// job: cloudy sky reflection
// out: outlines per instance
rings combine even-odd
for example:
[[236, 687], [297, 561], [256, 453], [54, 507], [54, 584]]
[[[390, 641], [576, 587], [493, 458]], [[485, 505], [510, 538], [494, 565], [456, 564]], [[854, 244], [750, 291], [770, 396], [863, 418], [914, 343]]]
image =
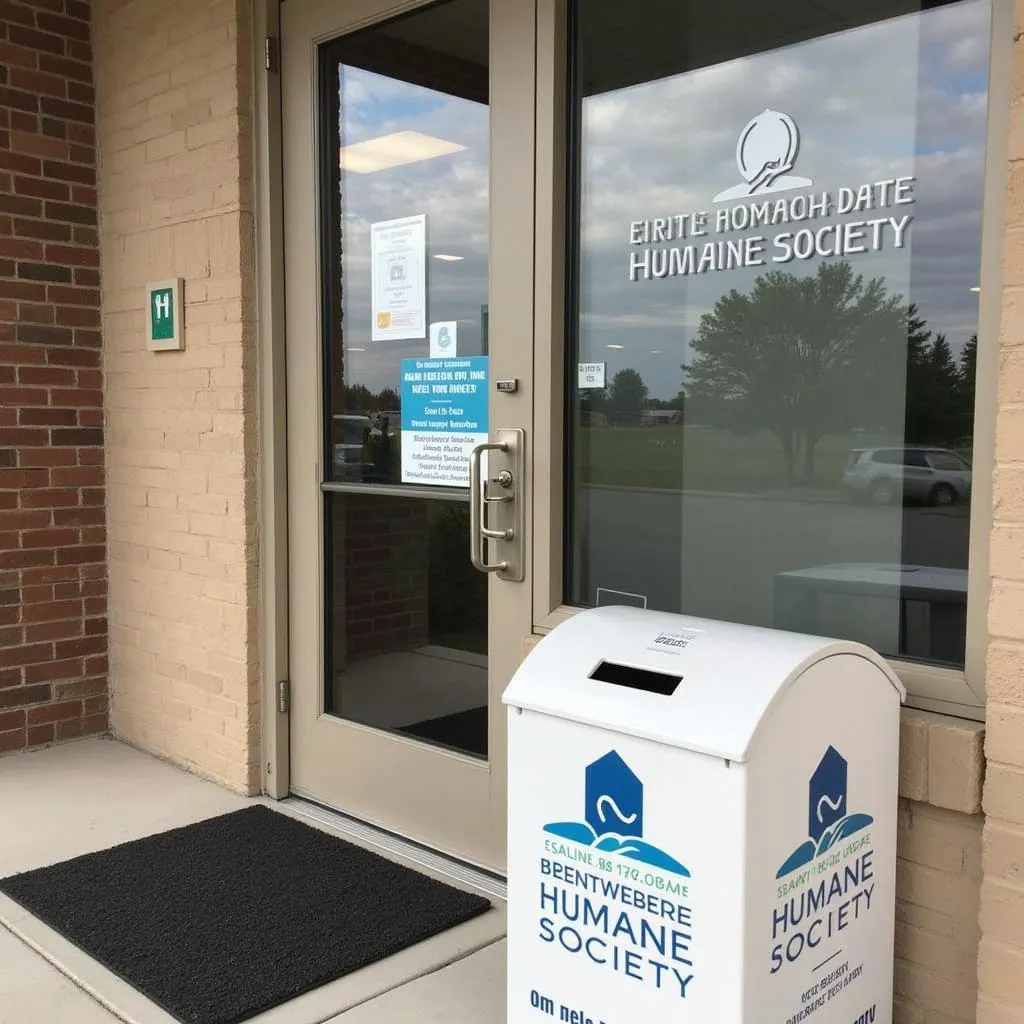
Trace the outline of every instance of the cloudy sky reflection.
[[[376, 393], [387, 387], [398, 390], [401, 358], [428, 357], [428, 341], [371, 341], [370, 225], [374, 222], [421, 214], [427, 214], [427, 321], [458, 321], [459, 354], [475, 354], [481, 351], [481, 310], [487, 301], [488, 207], [488, 106], [344, 64], [339, 69], [340, 116], [338, 137], [332, 141], [335, 160], [341, 147], [402, 131], [413, 131], [465, 147], [456, 153], [365, 174], [346, 172], [341, 173], [343, 305], [346, 385], [361, 384]], [[464, 257], [453, 263], [433, 258], [437, 253]]]
[[[890, 289], [912, 298], [935, 331], [947, 333], [955, 357], [976, 328], [984, 165], [990, 6], [988, 0], [965, 1], [585, 98], [582, 102], [581, 172], [580, 360], [607, 362], [609, 379], [623, 366], [638, 368], [656, 398], [674, 398], [700, 317], [728, 290], [749, 291], [757, 275], [771, 269], [813, 275], [816, 259], [650, 281], [629, 282], [630, 223], [639, 219], [705, 211], [714, 219], [714, 195], [740, 180], [736, 164], [736, 138], [750, 119], [767, 107], [787, 113], [800, 128], [801, 146], [794, 172], [812, 179], [809, 195], [907, 174], [917, 178], [913, 217], [906, 247], [851, 257], [858, 272], [885, 278]], [[409, 129], [466, 147], [459, 153], [368, 174], [343, 173], [342, 258], [336, 249], [333, 265], [343, 276], [345, 346], [352, 351], [346, 359], [346, 384], [363, 384], [375, 392], [398, 384], [400, 359], [427, 355], [427, 341], [370, 342], [369, 227], [375, 221], [426, 213], [428, 218], [428, 320], [460, 320], [460, 352], [481, 352], [481, 310], [487, 301], [489, 111], [486, 105], [343, 64], [339, 69], [340, 125], [334, 148]], [[614, 41], [604, 40], [601, 60], [615, 61]], [[429, 257], [450, 252], [466, 258], [449, 264]]]
[[[844, 217], [833, 215], [807, 225], [909, 212], [913, 215], [906, 246], [849, 257], [859, 273], [885, 278], [890, 291], [911, 297], [934, 330], [948, 335], [955, 357], [976, 328], [978, 283], [987, 101], [989, 6], [987, 0], [971, 1], [907, 16], [583, 99], [581, 166], [580, 360], [608, 362], [608, 379], [623, 366], [640, 370], [654, 398], [673, 398], [683, 381], [679, 366], [689, 358], [688, 344], [705, 312], [728, 290], [749, 291], [758, 275], [772, 269], [814, 275], [818, 259], [630, 282], [630, 222], [706, 210], [713, 225], [716, 194], [741, 180], [736, 164], [736, 140], [745, 124], [767, 107], [787, 113], [800, 128], [801, 146], [793, 173], [813, 179], [809, 195], [911, 174], [917, 178], [914, 205]], [[756, 229], [768, 237], [803, 225]]]

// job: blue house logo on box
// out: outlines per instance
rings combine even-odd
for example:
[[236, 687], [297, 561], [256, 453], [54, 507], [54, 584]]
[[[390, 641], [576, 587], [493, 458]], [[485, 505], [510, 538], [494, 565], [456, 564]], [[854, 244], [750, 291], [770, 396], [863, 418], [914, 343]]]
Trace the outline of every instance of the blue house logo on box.
[[829, 746], [809, 781], [808, 826], [808, 838], [798, 846], [777, 871], [776, 878], [780, 878], [808, 864], [831, 849], [839, 842], [872, 824], [873, 818], [868, 813], [847, 813], [848, 762], [834, 747]]
[[611, 853], [688, 878], [690, 873], [684, 865], [664, 851], [644, 840], [644, 785], [616, 751], [611, 751], [589, 765], [585, 771], [585, 822], [566, 821], [550, 823], [544, 826], [544, 831], [606, 853]]

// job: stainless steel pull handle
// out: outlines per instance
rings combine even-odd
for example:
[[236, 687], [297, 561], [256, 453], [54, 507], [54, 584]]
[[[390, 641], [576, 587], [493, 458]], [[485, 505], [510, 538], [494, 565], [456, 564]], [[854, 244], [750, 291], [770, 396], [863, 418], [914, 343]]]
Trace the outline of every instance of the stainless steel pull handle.
[[479, 444], [472, 450], [470, 460], [470, 556], [472, 565], [480, 572], [487, 573], [508, 571], [509, 566], [507, 561], [492, 563], [487, 562], [486, 547], [487, 539], [510, 540], [513, 532], [511, 529], [502, 531], [489, 529], [486, 525], [486, 509], [489, 502], [486, 492], [486, 482], [481, 475], [481, 459], [484, 452], [493, 451], [508, 453], [510, 446], [505, 442]]
[[[525, 432], [520, 428], [503, 428], [494, 431], [494, 442], [482, 444], [473, 449], [470, 459], [470, 556], [472, 564], [478, 571], [494, 574], [501, 581], [522, 582], [525, 578], [525, 448]], [[500, 561], [490, 561], [489, 546], [496, 543]], [[486, 476], [482, 471], [484, 453], [489, 453]]]

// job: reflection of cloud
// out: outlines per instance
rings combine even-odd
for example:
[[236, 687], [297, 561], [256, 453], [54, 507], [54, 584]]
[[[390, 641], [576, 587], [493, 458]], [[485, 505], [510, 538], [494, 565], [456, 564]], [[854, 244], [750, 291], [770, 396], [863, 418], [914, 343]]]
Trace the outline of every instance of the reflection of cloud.
[[777, 96], [784, 96], [791, 95], [793, 91], [808, 88], [815, 80], [815, 73], [805, 65], [795, 62], [793, 63], [782, 63], [771, 69], [767, 77], [766, 86], [766, 95], [773, 99]]
[[[671, 397], [679, 387], [689, 339], [726, 289], [749, 290], [762, 268], [635, 284], [627, 282], [630, 221], [712, 208], [713, 195], [736, 181], [735, 148], [739, 130], [766, 105], [790, 114], [801, 128], [801, 150], [794, 172], [815, 179], [814, 192], [913, 172], [919, 180], [909, 247], [853, 258], [856, 271], [885, 278], [892, 289], [911, 296], [935, 330], [946, 331], [956, 352], [976, 326], [979, 251], [985, 132], [989, 17], [987, 0], [972, 0], [594, 96], [584, 101], [582, 168], [581, 360], [609, 361], [609, 372], [633, 364], [643, 375], [655, 397]], [[399, 359], [425, 352], [426, 342], [369, 343], [369, 226], [373, 221], [426, 212], [430, 251], [464, 254], [465, 261], [447, 265], [429, 259], [429, 318], [478, 323], [487, 294], [489, 118], [486, 107], [350, 67], [344, 74], [344, 142], [349, 143], [394, 131], [414, 130], [468, 147], [460, 154], [343, 182], [346, 216], [344, 245], [346, 341], [369, 350], [347, 368], [372, 391], [397, 384]], [[460, 326], [460, 341], [480, 349], [479, 331]], [[814, 274], [814, 262], [786, 264], [788, 273]]]
[[588, 328], [620, 330], [624, 329], [658, 327], [696, 327], [699, 322], [699, 315], [689, 306], [676, 306], [659, 312], [653, 309], [648, 311], [619, 314], [609, 314], [581, 313], [581, 322]]
[[956, 68], [975, 68], [983, 61], [987, 61], [988, 51], [986, 41], [976, 34], [971, 34], [959, 39], [955, 40], [948, 53], [949, 65]]
[[[481, 351], [481, 309], [487, 302], [488, 200], [489, 189], [488, 170], [489, 119], [487, 106], [350, 67], [344, 70], [342, 89], [342, 126], [345, 142], [411, 130], [465, 147], [460, 152], [367, 175], [345, 175], [342, 180], [343, 213], [343, 311], [346, 345], [367, 350], [349, 357], [345, 369], [346, 384], [362, 384], [374, 392], [398, 386], [401, 359], [428, 354], [428, 341], [371, 342], [371, 304], [370, 225], [375, 222], [415, 214], [427, 215], [427, 241], [428, 321], [459, 320], [459, 350], [471, 353]], [[430, 253], [457, 253], [463, 260], [447, 263], [429, 259]]]

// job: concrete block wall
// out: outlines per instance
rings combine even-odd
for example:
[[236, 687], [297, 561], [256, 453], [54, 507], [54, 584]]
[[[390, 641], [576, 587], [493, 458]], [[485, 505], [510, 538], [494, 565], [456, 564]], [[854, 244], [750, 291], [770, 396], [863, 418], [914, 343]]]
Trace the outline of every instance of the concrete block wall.
[[[257, 422], [251, 119], [253, 54], [248, 0], [95, 0], [93, 11], [99, 153], [99, 201], [103, 275], [103, 326], [106, 373], [110, 608], [111, 729], [117, 736], [242, 792], [255, 793], [260, 786], [257, 615]], [[146, 282], [177, 277], [185, 281], [185, 351], [151, 354], [145, 348]]]
[[94, 105], [88, 4], [79, 0], [6, 0], [0, 7], [0, 754], [107, 730], [107, 650], [103, 424], [100, 326], [99, 255], [96, 221]]

